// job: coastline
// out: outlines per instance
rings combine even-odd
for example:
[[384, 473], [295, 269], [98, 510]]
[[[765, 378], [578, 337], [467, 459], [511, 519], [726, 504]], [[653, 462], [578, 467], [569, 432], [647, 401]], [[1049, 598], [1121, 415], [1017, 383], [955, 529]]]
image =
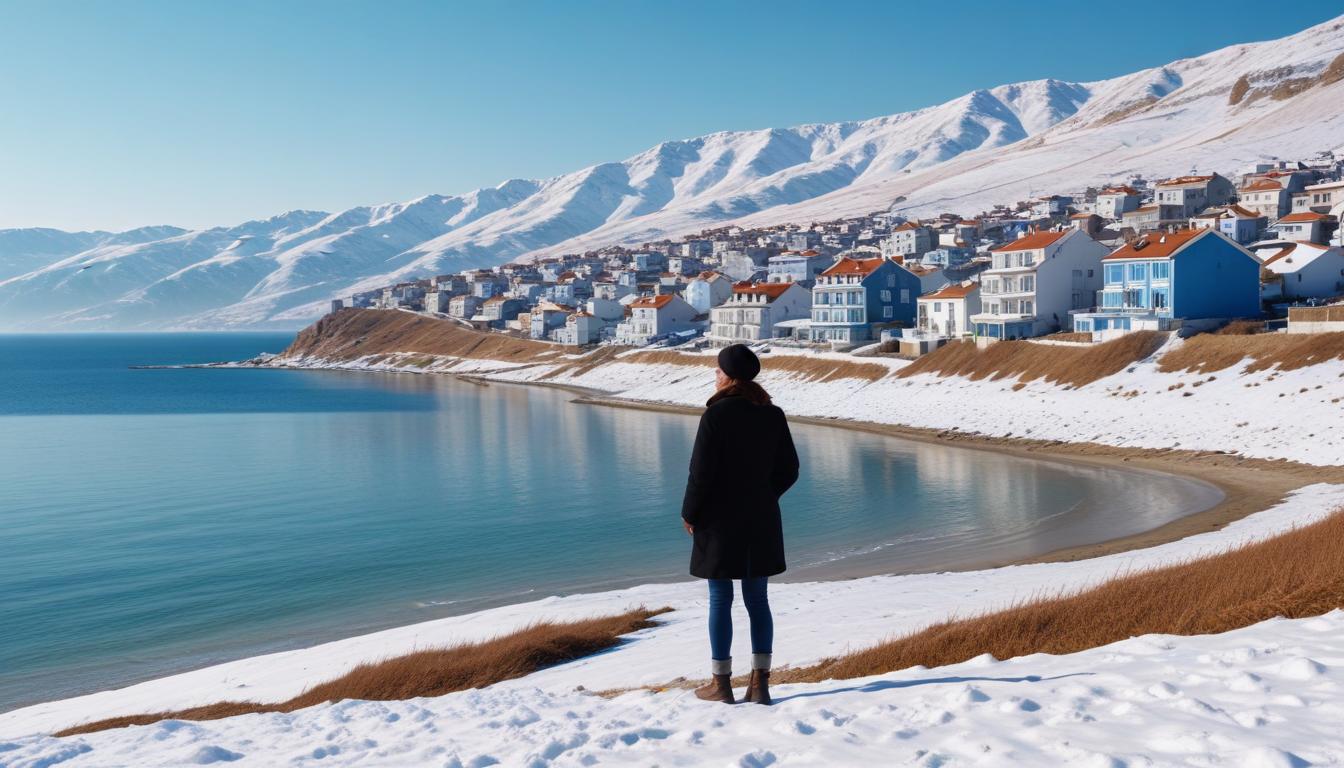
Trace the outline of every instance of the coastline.
[[[1194, 450], [1121, 447], [1092, 442], [1071, 442], [995, 436], [843, 418], [832, 418], [787, 414], [790, 422], [859, 431], [918, 442], [1081, 466], [1144, 471], [1176, 477], [1213, 486], [1224, 497], [1211, 507], [1187, 514], [1153, 529], [1097, 542], [1069, 546], [1026, 558], [987, 560], [951, 570], [966, 571], [1025, 564], [1084, 560], [1171, 543], [1196, 534], [1217, 531], [1256, 512], [1276, 506], [1296, 490], [1317, 483], [1344, 483], [1344, 466], [1318, 466], [1282, 459], [1251, 458], [1232, 453]], [[574, 394], [576, 404], [698, 416], [703, 408], [671, 402], [623, 398], [607, 390], [548, 380], [502, 379], [481, 371], [465, 372], [395, 368], [378, 370], [358, 369], [364, 372], [408, 373], [415, 375], [442, 375], [478, 385], [532, 386], [556, 389]], [[837, 570], [821, 580], [831, 581], [895, 574], [889, 569]], [[258, 367], [343, 371], [350, 370], [338, 365], [309, 366], [292, 364], [272, 365], [268, 363]]]
[[[1317, 482], [1344, 483], [1344, 467], [1318, 467], [1291, 462], [1244, 458], [1237, 455], [1175, 449], [1160, 450], [1118, 447], [1092, 443], [1072, 443], [996, 437], [846, 419], [788, 415], [790, 422], [855, 430], [908, 440], [1084, 466], [1141, 470], [1193, 480], [1213, 486], [1223, 493], [1223, 499], [1212, 507], [1183, 516], [1154, 529], [1109, 540], [1067, 547], [1029, 558], [986, 561], [964, 571], [1031, 563], [1060, 562], [1093, 558], [1172, 542], [1195, 534], [1218, 530], [1233, 522], [1278, 504], [1294, 490]], [[547, 382], [546, 386], [569, 389], [581, 396], [573, 402], [590, 405], [692, 415], [698, 415], [700, 408], [675, 404], [626, 399]], [[865, 573], [837, 578], [851, 578], [876, 574]], [[515, 382], [523, 386], [533, 382]]]

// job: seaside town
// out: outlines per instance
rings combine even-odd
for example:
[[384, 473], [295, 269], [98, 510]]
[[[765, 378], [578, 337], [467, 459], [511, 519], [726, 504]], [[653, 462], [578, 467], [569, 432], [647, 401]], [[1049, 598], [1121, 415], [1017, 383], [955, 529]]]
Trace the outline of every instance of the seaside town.
[[951, 212], [920, 220], [891, 211], [818, 223], [709, 229], [687, 238], [645, 243], [636, 248], [616, 246], [405, 282], [331, 301], [333, 308], [378, 308], [428, 313], [476, 328], [578, 347], [610, 343], [633, 346], [713, 345], [769, 343], [917, 357], [954, 339], [971, 338], [978, 343], [1047, 336], [1074, 343], [1101, 342], [1137, 329], [1197, 333], [1237, 320], [1264, 321], [1266, 329], [1310, 333], [1344, 328], [1344, 294], [1344, 253], [1338, 224], [1344, 208], [1344, 160], [1326, 151], [1310, 159], [1258, 163], [1235, 174], [1197, 173], [1157, 180], [1130, 178], [1122, 183], [1004, 203], [969, 218]]

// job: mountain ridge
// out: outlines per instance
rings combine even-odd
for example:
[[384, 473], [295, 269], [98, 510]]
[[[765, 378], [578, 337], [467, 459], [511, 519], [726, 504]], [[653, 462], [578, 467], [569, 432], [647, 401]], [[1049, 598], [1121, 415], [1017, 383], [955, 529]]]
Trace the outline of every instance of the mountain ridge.
[[[828, 218], [891, 208], [916, 216], [950, 209], [972, 214], [991, 204], [1136, 174], [1185, 172], [1191, 165], [1221, 169], [1274, 155], [1295, 157], [1344, 145], [1344, 84], [1327, 76], [1344, 55], [1344, 16], [1279, 40], [1241, 44], [1106, 80], [1078, 82], [1049, 78], [977, 89], [942, 104], [864, 120], [721, 132], [663, 142], [619, 162], [600, 163], [549, 179], [514, 179], [459, 195], [425, 195], [406, 202], [356, 207], [335, 213], [295, 210], [266, 219], [195, 231], [148, 227], [124, 233], [72, 233], [37, 229], [0, 230], [0, 329], [288, 328], [304, 325], [323, 311], [328, 298], [405, 279], [613, 243], [633, 243], [735, 221], [756, 224]], [[1243, 79], [1247, 83], [1239, 103], [1228, 97]]]

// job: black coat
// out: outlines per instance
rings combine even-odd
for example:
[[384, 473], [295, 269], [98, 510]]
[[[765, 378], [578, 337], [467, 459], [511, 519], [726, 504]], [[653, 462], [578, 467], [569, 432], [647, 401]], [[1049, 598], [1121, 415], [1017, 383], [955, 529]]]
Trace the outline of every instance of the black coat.
[[797, 480], [799, 469], [798, 458], [783, 411], [772, 404], [759, 405], [742, 395], [722, 393], [712, 400], [701, 418], [692, 456], [681, 516], [694, 527], [690, 574], [702, 578], [739, 578], [777, 575], [786, 570], [779, 499]]

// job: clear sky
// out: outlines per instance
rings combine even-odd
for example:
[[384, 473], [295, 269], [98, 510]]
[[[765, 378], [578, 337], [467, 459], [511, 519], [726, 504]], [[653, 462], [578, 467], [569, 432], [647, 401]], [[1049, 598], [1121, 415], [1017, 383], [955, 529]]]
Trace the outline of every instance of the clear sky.
[[122, 229], [155, 223], [197, 227], [231, 224], [296, 208], [328, 210], [466, 191], [514, 177], [541, 178], [632, 155], [661, 141], [711, 132], [872, 117], [936, 104], [976, 88], [1045, 77], [1085, 81], [1110, 77], [1232, 44], [1287, 35], [1344, 11], [1339, 1], [1189, 3], [1144, 1], [1098, 6], [1084, 2], [882, 2], [617, 2], [272, 2], [0, 0], [0, 226]]

